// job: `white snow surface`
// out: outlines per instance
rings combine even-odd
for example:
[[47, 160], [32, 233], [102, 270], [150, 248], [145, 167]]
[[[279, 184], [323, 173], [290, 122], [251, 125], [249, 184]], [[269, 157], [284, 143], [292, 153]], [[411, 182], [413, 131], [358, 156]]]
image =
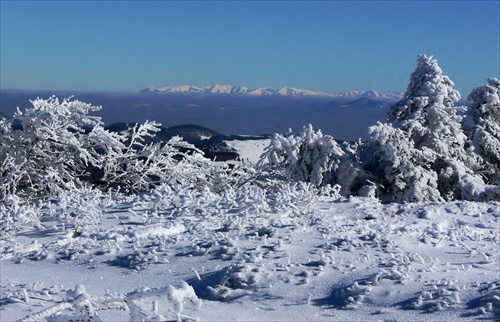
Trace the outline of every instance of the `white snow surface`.
[[[383, 204], [368, 198], [341, 198], [315, 194], [281, 186], [275, 191], [264, 191], [250, 185], [245, 191], [203, 192], [173, 191], [163, 188], [137, 196], [109, 195], [96, 199], [89, 194], [82, 196], [80, 205], [93, 204], [80, 211], [64, 200], [18, 209], [23, 218], [45, 214], [38, 226], [25, 225], [13, 236], [1, 235], [0, 258], [0, 321], [305, 321], [398, 320], [425, 321], [500, 320], [500, 203], [456, 202], [399, 204]], [[83, 216], [72, 225], [62, 223], [64, 218]]]
[[268, 147], [271, 141], [270, 139], [262, 139], [260, 140], [235, 140], [225, 141], [228, 146], [234, 148], [240, 156], [240, 159], [249, 161], [253, 163], [257, 163], [259, 161], [260, 157], [264, 152], [265, 148]]

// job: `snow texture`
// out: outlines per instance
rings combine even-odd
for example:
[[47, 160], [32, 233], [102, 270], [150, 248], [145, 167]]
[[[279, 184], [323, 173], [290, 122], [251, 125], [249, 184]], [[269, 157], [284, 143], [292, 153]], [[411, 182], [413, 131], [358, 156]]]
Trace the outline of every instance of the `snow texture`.
[[[2, 321], [133, 321], [324, 320], [460, 320], [479, 319], [494, 320], [500, 318], [499, 242], [500, 206], [499, 202], [479, 203], [465, 201], [432, 203], [394, 204], [384, 205], [373, 199], [330, 197], [294, 187], [281, 187], [271, 194], [256, 187], [247, 186], [240, 191], [228, 190], [220, 194], [207, 191], [195, 193], [188, 189], [173, 191], [165, 187], [133, 197], [117, 194], [90, 197], [82, 195], [66, 196], [30, 208], [25, 206], [10, 210], [10, 217], [23, 218], [24, 224], [9, 238], [2, 238], [1, 252], [0, 313]], [[99, 209], [98, 213], [88, 213], [88, 208]], [[84, 199], [77, 208], [72, 201]]]

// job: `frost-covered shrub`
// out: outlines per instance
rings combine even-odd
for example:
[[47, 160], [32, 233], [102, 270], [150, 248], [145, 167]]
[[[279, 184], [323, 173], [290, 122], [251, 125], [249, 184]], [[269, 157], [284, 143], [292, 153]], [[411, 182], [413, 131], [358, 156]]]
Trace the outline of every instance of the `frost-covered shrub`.
[[307, 214], [318, 193], [317, 189], [309, 183], [287, 181], [269, 178], [269, 180], [261, 181], [257, 184], [250, 180], [241, 185], [228, 186], [223, 190], [213, 190], [208, 186], [201, 190], [193, 189], [191, 185], [179, 185], [174, 187], [166, 185], [162, 185], [157, 187], [149, 193], [140, 195], [145, 201], [152, 204], [153, 211], [157, 213], [168, 213], [173, 217], [194, 215], [199, 216], [215, 216], [219, 217], [229, 214], [258, 214], [264, 216], [279, 212], [285, 212], [292, 216], [298, 216]]
[[[97, 167], [102, 173], [102, 177], [94, 184], [102, 189], [119, 188], [127, 192], [135, 193], [151, 189], [155, 184], [182, 180], [178, 169], [187, 169], [200, 166], [204, 159], [200, 153], [193, 145], [186, 142], [179, 137], [174, 137], [164, 144], [157, 142], [145, 143], [146, 138], [153, 137], [155, 132], [159, 131], [159, 124], [152, 122], [146, 122], [132, 128], [131, 133], [110, 133], [101, 128], [90, 133], [91, 140], [101, 142], [96, 152], [100, 149], [106, 149]], [[111, 140], [107, 143], [102, 140], [107, 137], [116, 140]], [[189, 152], [181, 152], [182, 148]], [[190, 152], [194, 152], [194, 157]]]
[[80, 234], [85, 231], [89, 227], [99, 225], [106, 208], [110, 206], [114, 206], [121, 196], [117, 194], [104, 194], [97, 189], [81, 188], [64, 191], [61, 191], [58, 195], [47, 199], [28, 203], [20, 197], [16, 195], [8, 195], [0, 206], [0, 239], [7, 238], [14, 235], [19, 231], [23, 229], [33, 230], [31, 229], [42, 230], [47, 229], [65, 232], [73, 232], [75, 236]]
[[114, 203], [113, 198], [118, 198], [118, 195], [105, 195], [97, 189], [82, 188], [61, 193], [56, 197], [50, 198], [42, 209], [44, 217], [50, 217], [63, 226], [62, 229], [66, 229], [68, 225], [70, 229], [74, 229], [77, 234], [82, 232], [88, 226], [94, 226], [100, 224], [100, 220], [104, 213], [104, 209], [109, 202]]
[[34, 107], [21, 112], [19, 108], [13, 117], [20, 123], [22, 130], [14, 129], [10, 122], [1, 122], [2, 130], [0, 136], [0, 198], [13, 194], [29, 199], [45, 198], [61, 189], [74, 189], [82, 185], [78, 178], [85, 173], [88, 164], [96, 163], [98, 156], [91, 154], [85, 147], [83, 138], [86, 134], [86, 128], [98, 125], [100, 121], [96, 117], [88, 116], [89, 112], [98, 110], [100, 108], [75, 100], [66, 99], [61, 103], [56, 97], [52, 97], [47, 100], [39, 99], [30, 101]]
[[265, 164], [272, 166], [284, 167], [287, 178], [298, 181], [309, 182], [316, 186], [337, 185], [341, 185], [341, 193], [348, 196], [358, 176], [359, 169], [354, 163], [354, 161], [331, 136], [325, 135], [320, 131], [314, 131], [311, 125], [302, 128], [304, 129], [297, 135], [290, 134], [286, 136], [279, 134], [275, 134], [265, 152], [261, 157], [258, 166], [262, 169]]
[[42, 226], [41, 221], [42, 214], [40, 204], [24, 204], [19, 196], [13, 195], [9, 195], [4, 198], [4, 203], [0, 203], [0, 240], [14, 236], [22, 227], [33, 227], [37, 228]]
[[471, 135], [473, 143], [479, 153], [486, 163], [486, 174], [490, 183], [500, 185], [500, 92], [500, 81], [496, 78], [489, 78], [487, 84], [474, 89], [468, 97], [468, 101], [472, 101], [469, 112], [472, 117], [474, 124]]
[[13, 122], [2, 119], [0, 123], [0, 201], [9, 195], [17, 195], [26, 200], [36, 200], [54, 196], [63, 191], [79, 189], [90, 184], [103, 190], [118, 189], [131, 193], [144, 191], [160, 183], [177, 183], [184, 180], [200, 180], [199, 176], [192, 177], [193, 169], [201, 174], [207, 166], [201, 152], [192, 145], [175, 136], [167, 143], [150, 142], [159, 128], [159, 124], [152, 122], [137, 125], [127, 132], [116, 133], [105, 130], [99, 117], [88, 115], [101, 108], [71, 98], [65, 99], [61, 102], [53, 95], [48, 99], [38, 99], [30, 101], [33, 107], [22, 112], [18, 109], [14, 116], [14, 120], [19, 123], [20, 129], [13, 126]]
[[[462, 199], [481, 200], [486, 194], [491, 198], [495, 198], [494, 188], [485, 186], [480, 176], [475, 174], [479, 168], [480, 159], [474, 152], [462, 128], [463, 117], [457, 113], [465, 109], [453, 106], [460, 98], [459, 92], [453, 89], [454, 83], [444, 75], [436, 60], [425, 55], [418, 55], [418, 67], [411, 75], [409, 86], [401, 101], [391, 107], [388, 117], [389, 124], [375, 126], [370, 129], [371, 137], [370, 142], [375, 158], [365, 164], [365, 168], [375, 174], [385, 186], [386, 192], [390, 192], [395, 201], [428, 201]], [[488, 194], [480, 193], [481, 189], [490, 190]]]

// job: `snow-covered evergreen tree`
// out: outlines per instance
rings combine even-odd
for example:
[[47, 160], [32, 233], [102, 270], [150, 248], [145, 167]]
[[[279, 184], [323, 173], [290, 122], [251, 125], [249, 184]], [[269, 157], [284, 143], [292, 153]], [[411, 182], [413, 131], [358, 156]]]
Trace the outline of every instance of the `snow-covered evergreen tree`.
[[437, 176], [430, 168], [428, 160], [433, 158], [433, 152], [425, 147], [420, 150], [414, 148], [414, 143], [407, 133], [400, 129], [396, 128], [388, 123], [379, 123], [377, 125], [370, 127], [371, 141], [371, 148], [369, 153], [373, 153], [365, 165], [365, 168], [378, 175], [379, 181], [380, 198], [386, 202], [396, 202], [441, 201], [443, 200], [438, 189]]
[[471, 138], [478, 152], [482, 157], [486, 163], [486, 171], [487, 177], [490, 183], [500, 185], [500, 81], [496, 78], [488, 78], [488, 84], [475, 88], [467, 98], [471, 103], [469, 112], [472, 117], [474, 124], [471, 135]]
[[460, 93], [453, 88], [454, 84], [448, 76], [444, 75], [436, 60], [421, 53], [418, 57], [418, 66], [411, 76], [409, 85], [402, 99], [389, 110], [388, 120], [396, 127], [408, 133], [413, 140], [416, 148], [426, 147], [435, 151], [438, 156], [457, 159], [468, 165], [473, 163], [465, 152], [467, 138], [462, 129], [463, 117], [456, 113], [466, 108], [453, 106], [461, 98]]
[[[378, 170], [378, 175], [383, 176], [386, 183], [398, 182], [397, 187], [387, 188], [393, 192], [397, 201], [427, 201], [461, 199], [477, 199], [486, 198], [479, 187], [485, 183], [475, 172], [480, 159], [472, 150], [462, 127], [463, 119], [457, 112], [463, 109], [453, 105], [461, 98], [459, 92], [453, 88], [454, 84], [448, 77], [444, 75], [436, 60], [425, 55], [419, 55], [417, 68], [410, 77], [410, 83], [401, 101], [389, 109], [388, 120], [392, 125], [371, 127], [372, 143], [378, 146], [379, 151], [375, 153], [381, 159], [374, 162], [368, 162], [368, 168]], [[394, 162], [396, 148], [405, 151], [400, 161]], [[388, 141], [394, 149], [383, 147]], [[441, 197], [437, 199], [436, 188]], [[381, 171], [384, 166], [389, 168]]]

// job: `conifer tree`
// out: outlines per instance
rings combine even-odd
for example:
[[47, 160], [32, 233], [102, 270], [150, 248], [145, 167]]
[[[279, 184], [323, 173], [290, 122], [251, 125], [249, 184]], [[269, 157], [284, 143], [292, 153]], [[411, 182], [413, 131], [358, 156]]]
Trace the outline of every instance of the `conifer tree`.
[[478, 152], [486, 163], [486, 171], [488, 181], [493, 184], [500, 184], [500, 81], [496, 78], [489, 78], [487, 84], [474, 89], [468, 97], [468, 100], [472, 102], [470, 108], [469, 113], [472, 117], [474, 124], [471, 134], [471, 139]]
[[[420, 54], [418, 58], [418, 64], [410, 79], [410, 83], [401, 101], [392, 107], [388, 114], [388, 124], [371, 127], [371, 142], [376, 146], [374, 154], [378, 160], [367, 162], [367, 167], [376, 172], [379, 177], [384, 178], [380, 181], [393, 186], [385, 187], [385, 191], [391, 194], [393, 201], [429, 201], [463, 199], [476, 199], [493, 198], [484, 194], [484, 182], [476, 173], [480, 159], [471, 148], [468, 139], [463, 130], [463, 117], [457, 113], [466, 109], [453, 105], [460, 100], [460, 93], [453, 88], [454, 84], [442, 71], [433, 57]], [[385, 146], [389, 141], [391, 146], [406, 153], [400, 153]], [[397, 157], [397, 162], [393, 159]]]

